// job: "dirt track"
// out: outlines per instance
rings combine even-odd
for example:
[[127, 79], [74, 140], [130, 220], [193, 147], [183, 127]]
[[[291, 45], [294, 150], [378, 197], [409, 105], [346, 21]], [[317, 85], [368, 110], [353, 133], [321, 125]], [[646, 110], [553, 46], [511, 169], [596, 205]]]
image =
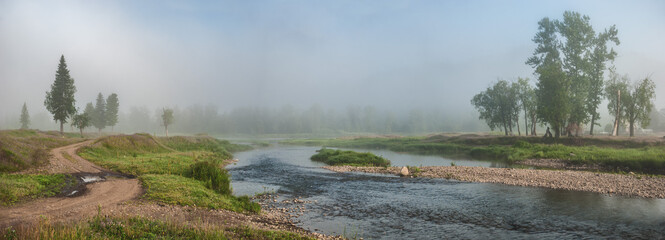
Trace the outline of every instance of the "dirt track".
[[[118, 178], [100, 182], [93, 183], [87, 185], [88, 191], [80, 197], [60, 197], [41, 199], [11, 207], [6, 207], [0, 208], [0, 226], [14, 225], [18, 223], [33, 223], [43, 216], [53, 222], [72, 222], [87, 218], [96, 214], [98, 207], [112, 212], [120, 203], [137, 198], [141, 192], [141, 187], [137, 179], [123, 179]], [[28, 172], [51, 173], [99, 173], [106, 170], [78, 156], [75, 152], [81, 147], [90, 144], [92, 140], [62, 147], [51, 150], [51, 156], [49, 164], [41, 168], [31, 170]]]

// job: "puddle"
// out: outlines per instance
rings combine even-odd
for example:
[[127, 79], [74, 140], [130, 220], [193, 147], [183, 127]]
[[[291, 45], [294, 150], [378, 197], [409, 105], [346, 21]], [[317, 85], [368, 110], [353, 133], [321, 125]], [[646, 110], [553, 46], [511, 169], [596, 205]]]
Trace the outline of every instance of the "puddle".
[[107, 180], [103, 178], [103, 177], [91, 175], [87, 175], [85, 176], [81, 176], [80, 179], [85, 183], [90, 183], [95, 182]]
[[74, 177], [67, 185], [66, 189], [62, 191], [60, 196], [71, 197], [76, 197], [84, 195], [88, 191], [87, 184], [106, 181], [107, 177], [130, 178], [134, 176], [127, 176], [115, 173], [109, 172], [101, 172], [99, 173], [75, 173], [71, 175]]

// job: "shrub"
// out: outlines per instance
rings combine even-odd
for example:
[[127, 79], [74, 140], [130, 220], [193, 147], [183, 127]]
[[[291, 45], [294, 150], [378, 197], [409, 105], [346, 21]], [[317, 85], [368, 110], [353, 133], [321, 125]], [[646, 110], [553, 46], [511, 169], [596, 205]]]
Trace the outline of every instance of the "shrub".
[[230, 195], [232, 191], [230, 184], [230, 180], [229, 175], [227, 170], [222, 168], [220, 164], [216, 162], [208, 161], [203, 161], [192, 164], [186, 173], [186, 176], [200, 181], [204, 182], [206, 187], [215, 191], [221, 194]]
[[335, 150], [323, 148], [316, 154], [311, 157], [311, 160], [325, 163], [329, 165], [342, 165], [365, 166], [378, 166], [385, 167], [390, 165], [390, 161], [383, 158], [384, 157], [377, 156], [371, 153], [360, 153], [351, 151], [347, 151]]

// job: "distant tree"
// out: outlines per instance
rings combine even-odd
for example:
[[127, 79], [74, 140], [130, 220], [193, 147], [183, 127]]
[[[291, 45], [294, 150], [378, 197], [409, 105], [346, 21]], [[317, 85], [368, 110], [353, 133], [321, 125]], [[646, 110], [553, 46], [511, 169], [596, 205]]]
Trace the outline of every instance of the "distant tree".
[[626, 95], [623, 107], [625, 112], [626, 120], [629, 125], [630, 137], [634, 136], [635, 123], [639, 123], [641, 127], [647, 127], [650, 123], [650, 118], [649, 116], [654, 106], [653, 101], [655, 97], [655, 83], [648, 78], [646, 78], [634, 84]]
[[514, 96], [514, 92], [508, 82], [504, 80], [500, 80], [491, 87], [488, 87], [486, 91], [484, 91], [474, 96], [471, 102], [479, 112], [479, 119], [485, 120], [490, 129], [493, 130], [497, 128], [501, 129], [503, 127], [505, 135], [509, 135], [509, 132], [512, 132], [512, 127], [516, 109], [519, 111], [517, 100], [517, 97]]
[[92, 116], [91, 117], [93, 126], [98, 129], [98, 131], [101, 135], [101, 130], [105, 128], [107, 125], [106, 120], [107, 122], [106, 115], [106, 103], [104, 98], [102, 94], [100, 93], [99, 93], [96, 100], [94, 112]]
[[619, 132], [619, 127], [623, 122], [625, 115], [625, 108], [621, 106], [625, 103], [625, 96], [628, 92], [629, 84], [629, 80], [627, 75], [621, 76], [615, 72], [613, 67], [610, 71], [610, 76], [609, 80], [605, 83], [605, 93], [608, 100], [608, 112], [615, 118], [613, 126], [611, 135], [618, 136]]
[[20, 117], [21, 129], [28, 129], [30, 124], [30, 117], [27, 108], [26, 103], [24, 103], [22, 107], [22, 111]]
[[74, 116], [72, 120], [72, 126], [73, 126], [80, 130], [81, 137], [83, 138], [83, 131], [86, 127], [90, 126], [90, 116], [84, 112], [85, 113], [74, 115]]
[[162, 123], [165, 129], [165, 132], [167, 138], [168, 136], [168, 126], [172, 124], [174, 122], [173, 111], [172, 109], [164, 108], [163, 110], [163, 114], [161, 115], [162, 119]]
[[46, 93], [46, 97], [44, 103], [48, 111], [53, 114], [53, 119], [60, 122], [60, 132], [64, 133], [63, 126], [67, 121], [67, 118], [75, 114], [77, 109], [74, 107], [75, 101], [74, 95], [76, 91], [76, 87], [74, 85], [74, 79], [70, 76], [64, 56], [62, 55], [59, 63], [54, 82], [51, 86], [51, 91]]
[[[535, 92], [529, 82], [529, 78], [518, 78], [518, 80], [515, 84], [517, 95], [521, 104], [520, 104], [524, 113], [525, 135], [528, 135], [529, 131], [531, 131], [531, 135], [535, 135], [536, 131], [535, 127], [537, 122], [536, 113], [536, 97]], [[529, 121], [531, 123], [529, 126]]]
[[109, 95], [106, 101], [106, 109], [105, 113], [106, 121], [106, 125], [112, 127], [112, 133], [114, 127], [118, 122], [118, 116], [119, 102], [117, 94], [113, 93]]
[[91, 122], [92, 120], [92, 116], [94, 115], [95, 111], [94, 105], [90, 102], [88, 104], [87, 102], [85, 109], [84, 108], [84, 113], [87, 114], [90, 119]]

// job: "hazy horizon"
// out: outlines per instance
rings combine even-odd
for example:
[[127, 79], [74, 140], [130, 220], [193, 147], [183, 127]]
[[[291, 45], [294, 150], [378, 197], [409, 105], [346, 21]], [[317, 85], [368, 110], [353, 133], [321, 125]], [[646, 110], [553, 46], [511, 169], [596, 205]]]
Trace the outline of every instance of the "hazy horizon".
[[[415, 109], [437, 109], [453, 116], [466, 116], [474, 111], [469, 99], [498, 79], [513, 80], [523, 76], [534, 80], [533, 69], [524, 63], [536, 46], [531, 40], [537, 31], [537, 22], [544, 17], [560, 19], [564, 11], [571, 10], [589, 16], [596, 32], [616, 24], [621, 45], [614, 47], [618, 54], [615, 65], [619, 73], [628, 74], [634, 80], [650, 76], [656, 84], [656, 109], [665, 108], [665, 97], [658, 95], [665, 87], [665, 46], [659, 41], [665, 37], [665, 1], [386, 1], [264, 1], [260, 2], [212, 1], [193, 2], [171, 1], [10, 1], [0, 2], [0, 101], [0, 129], [16, 127], [22, 104], [26, 102], [33, 119], [46, 110], [43, 104], [45, 93], [53, 82], [60, 55], [64, 55], [77, 89], [76, 106], [82, 109], [87, 102], [93, 102], [97, 94], [118, 93], [121, 112], [128, 114], [134, 106], [152, 110], [163, 107], [216, 106], [220, 115], [241, 108], [254, 107], [276, 109], [289, 105], [304, 111], [314, 105], [343, 110], [349, 106], [373, 106], [403, 114]], [[606, 113], [606, 103], [598, 108]]]

